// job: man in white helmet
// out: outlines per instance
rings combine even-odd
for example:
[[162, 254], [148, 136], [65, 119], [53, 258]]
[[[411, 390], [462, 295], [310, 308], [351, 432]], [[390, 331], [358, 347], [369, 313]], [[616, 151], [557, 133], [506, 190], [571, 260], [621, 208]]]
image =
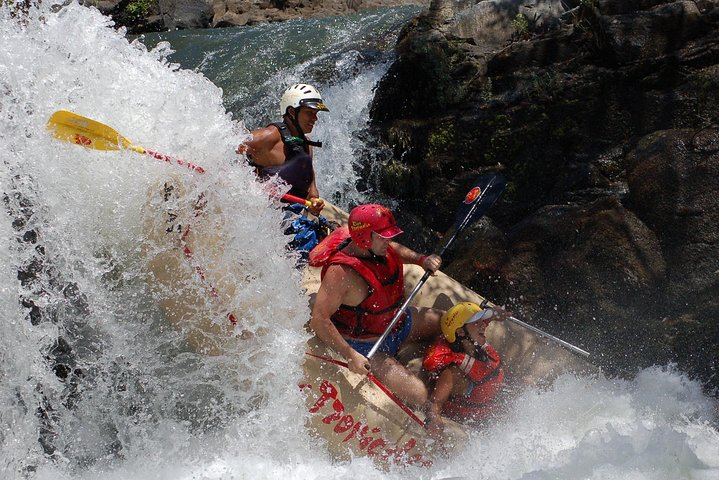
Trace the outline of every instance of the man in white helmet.
[[277, 175], [291, 186], [289, 194], [304, 198], [311, 202], [310, 213], [318, 215], [324, 206], [324, 201], [320, 199], [315, 180], [315, 174], [312, 163], [313, 147], [321, 147], [321, 142], [311, 141], [306, 137], [313, 129], [319, 111], [329, 111], [316, 88], [306, 84], [294, 84], [286, 90], [280, 100], [280, 108], [284, 121], [271, 124], [266, 127], [252, 131], [252, 139], [240, 145], [236, 152], [240, 154], [246, 154], [260, 177]]

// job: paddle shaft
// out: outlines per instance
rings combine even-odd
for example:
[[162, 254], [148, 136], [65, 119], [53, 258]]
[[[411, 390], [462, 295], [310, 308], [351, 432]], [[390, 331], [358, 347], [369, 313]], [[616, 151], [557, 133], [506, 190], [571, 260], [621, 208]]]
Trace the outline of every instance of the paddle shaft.
[[432, 274], [433, 273], [427, 269], [420, 280], [407, 297], [399, 309], [386, 329], [367, 354], [367, 358], [370, 359], [374, 355], [408, 307], [409, 304]]
[[[408, 407], [374, 376], [371, 373], [366, 376], [392, 400], [411, 418], [422, 427], [425, 427], [425, 423]], [[347, 368], [349, 368], [348, 364], [345, 362], [307, 352], [305, 352], [306, 355], [340, 366]]]
[[312, 202], [309, 200], [304, 199], [290, 194], [284, 194], [281, 198], [281, 200], [286, 202], [289, 203], [296, 203], [303, 204], [308, 207], [312, 206]]
[[[409, 304], [429, 278], [434, 273], [426, 269], [424, 274], [403, 303], [388, 326], [367, 354], [369, 360], [375, 354], [406, 310]], [[445, 242], [443, 242], [442, 246], [437, 254], [441, 257], [455, 241], [459, 234], [472, 221], [477, 219], [473, 217], [477, 208], [482, 202], [486, 194], [494, 183], [496, 177], [492, 177], [477, 199], [472, 207], [454, 231], [450, 238]]]
[[570, 351], [576, 354], [586, 358], [590, 358], [590, 353], [565, 341], [545, 332], [538, 328], [528, 324], [514, 317], [509, 317], [508, 320], [529, 330], [545, 338], [553, 341], [558, 343]]
[[467, 214], [446, 243], [445, 242], [437, 254], [441, 257], [448, 249], [450, 245], [454, 242], [457, 237], [466, 227], [470, 222], [478, 219], [473, 217], [476, 210], [481, 203], [485, 195], [491, 188], [495, 181], [495, 176], [488, 183], [473, 207]]
[[[155, 159], [178, 166], [184, 167], [201, 174], [205, 173], [206, 169], [196, 164], [151, 150], [135, 144], [111, 127], [95, 120], [67, 111], [61, 110], [56, 112], [49, 118], [47, 126], [55, 138], [87, 148], [98, 150], [130, 150], [137, 153], [148, 155]], [[312, 202], [286, 193], [279, 199], [288, 203], [299, 203], [309, 207]]]
[[146, 154], [158, 160], [162, 161], [179, 166], [183, 166], [189, 169], [198, 173], [204, 173], [207, 171], [202, 167], [187, 161], [166, 155], [157, 152], [152, 150], [149, 150], [133, 145], [127, 148], [138, 153]]
[[[189, 162], [156, 152], [139, 147], [133, 145], [127, 148], [138, 153], [143, 153], [151, 156], [156, 159], [172, 164], [180, 166], [184, 166], [191, 170], [201, 174], [206, 173], [207, 169]], [[285, 194], [280, 197], [280, 200], [286, 203], [297, 203], [302, 204], [308, 207], [312, 205], [311, 201], [289, 194]]]

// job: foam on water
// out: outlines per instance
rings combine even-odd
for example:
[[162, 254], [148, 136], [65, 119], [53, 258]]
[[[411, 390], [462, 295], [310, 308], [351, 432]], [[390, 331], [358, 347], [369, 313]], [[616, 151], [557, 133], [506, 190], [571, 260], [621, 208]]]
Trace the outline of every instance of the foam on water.
[[313, 149], [319, 194], [345, 209], [368, 200], [366, 174], [358, 172], [357, 161], [369, 152], [375, 153], [379, 148], [359, 138], [369, 119], [369, 107], [376, 85], [385, 72], [393, 55], [390, 45], [394, 44], [398, 29], [420, 10], [414, 5], [338, 17], [300, 19], [246, 27], [195, 31], [179, 31], [145, 34], [139, 40], [151, 47], [163, 41], [170, 41], [175, 52], [170, 57], [185, 68], [202, 73], [222, 89], [224, 104], [234, 117], [243, 120], [251, 130], [281, 119], [279, 99], [287, 87], [296, 83], [309, 83], [318, 87], [330, 111], [320, 113], [311, 137], [324, 143], [324, 147]]
[[[44, 5], [17, 20], [5, 6], [0, 9], [0, 180], [10, 215], [0, 215], [0, 305], [4, 313], [0, 337], [0, 466], [5, 478], [78, 479], [225, 479], [229, 478], [374, 479], [386, 478], [637, 479], [719, 479], [719, 440], [714, 419], [716, 404], [702, 393], [699, 385], [671, 368], [647, 369], [633, 381], [565, 375], [546, 388], [529, 387], [507, 405], [501, 418], [473, 436], [453, 460], [438, 460], [430, 470], [416, 467], [379, 471], [367, 458], [333, 464], [319, 441], [304, 431], [305, 410], [298, 386], [308, 310], [291, 257], [287, 259], [278, 226], [281, 216], [246, 167], [235, 163], [234, 147], [248, 134], [241, 120], [226, 113], [221, 90], [199, 74], [168, 63], [167, 45], [148, 51], [142, 44], [130, 42], [96, 11], [73, 4], [60, 8]], [[240, 288], [214, 320], [221, 325], [225, 309], [237, 312], [242, 330], [252, 333], [253, 339], [233, 341], [219, 357], [197, 354], [186, 346], [183, 335], [165, 321], [146, 269], [144, 219], [163, 215], [162, 209], [148, 211], [147, 203], [169, 177], [187, 187], [189, 199], [204, 193], [208, 220], [225, 241], [223, 261], [232, 266], [223, 280]], [[93, 151], [55, 140], [46, 131], [47, 118], [58, 109], [68, 109], [110, 125], [138, 144], [203, 165], [209, 173], [198, 175], [130, 151]], [[51, 369], [49, 358], [57, 358], [59, 336], [71, 342], [70, 374], [65, 381]], [[356, 102], [346, 91], [367, 89], [349, 80], [328, 90], [342, 116], [341, 98]], [[22, 283], [16, 275], [37, 257], [44, 267]], [[207, 288], [192, 275], [177, 287], [177, 293]], [[31, 299], [43, 316], [32, 319], [19, 299]], [[36, 231], [36, 243], [24, 232]], [[334, 156], [352, 154], [339, 148]]]

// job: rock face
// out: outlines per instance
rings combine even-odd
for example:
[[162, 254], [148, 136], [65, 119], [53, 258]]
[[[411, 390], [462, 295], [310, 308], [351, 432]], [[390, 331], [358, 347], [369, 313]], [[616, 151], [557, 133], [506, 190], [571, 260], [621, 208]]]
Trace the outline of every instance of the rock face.
[[428, 5], [430, 0], [100, 0], [85, 0], [85, 4], [96, 7], [114, 19], [117, 25], [126, 27], [130, 33], [137, 33], [169, 30], [237, 26], [287, 20], [300, 17], [307, 18], [350, 14], [360, 10], [381, 7], [405, 5]]
[[281, 21], [300, 17], [305, 18], [344, 15], [363, 9], [391, 6], [406, 5], [428, 5], [429, 0], [259, 0], [213, 0], [212, 5], [213, 12], [212, 27], [218, 27], [253, 24], [271, 21]]
[[401, 199], [404, 212], [437, 232], [445, 231], [462, 196], [480, 172], [500, 171], [509, 179], [509, 189], [482, 224], [467, 235], [447, 273], [509, 307], [520, 317], [596, 354], [595, 360], [616, 371], [670, 360], [704, 381], [710, 391], [719, 387], [718, 363], [719, 319], [719, 130], [716, 125], [719, 102], [719, 1], [598, 0], [487, 0], [476, 3], [451, 0], [433, 0], [428, 10], [403, 31], [398, 44], [399, 57], [378, 87], [372, 111], [373, 129], [393, 151], [379, 175], [380, 189]]

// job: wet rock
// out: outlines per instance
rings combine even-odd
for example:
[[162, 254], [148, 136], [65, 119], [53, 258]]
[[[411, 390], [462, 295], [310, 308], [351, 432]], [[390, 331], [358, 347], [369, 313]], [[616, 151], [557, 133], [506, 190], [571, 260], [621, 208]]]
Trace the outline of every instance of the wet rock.
[[211, 7], [206, 0], [159, 0], [159, 9], [162, 20], [166, 30], [183, 29], [206, 28], [209, 26], [212, 19], [212, 11]]
[[[65, 418], [62, 413], [76, 408], [82, 397], [82, 387], [88, 380], [86, 376], [86, 366], [93, 363], [99, 355], [102, 344], [97, 332], [87, 324], [90, 308], [86, 296], [77, 283], [67, 281], [45, 252], [42, 235], [44, 224], [42, 203], [38, 198], [38, 189], [32, 177], [25, 175], [14, 175], [2, 196], [6, 213], [11, 217], [16, 239], [16, 256], [23, 260], [17, 267], [19, 302], [27, 310], [27, 322], [34, 327], [47, 322], [55, 327], [47, 332], [56, 332], [56, 336], [50, 338], [47, 346], [37, 353], [43, 357], [49, 371], [53, 372], [59, 383], [51, 386], [43, 385], [42, 375], [26, 380], [34, 383], [36, 408], [35, 413], [39, 420], [38, 431], [38, 441], [45, 454], [52, 458], [67, 460], [67, 454], [62, 451], [63, 442], [60, 438]], [[115, 437], [112, 444], [120, 442]]]
[[[657, 235], [668, 267], [661, 301], [662, 311], [656, 318], [662, 321], [659, 330], [665, 335], [666, 342], [676, 350], [678, 364], [718, 383], [713, 367], [719, 360], [715, 346], [719, 338], [719, 330], [716, 320], [719, 309], [719, 171], [719, 130], [715, 128], [698, 130], [681, 130], [661, 131], [644, 138], [627, 158], [627, 175], [629, 187], [628, 202], [637, 214]], [[703, 359], [697, 363], [697, 353]]]
[[708, 25], [702, 21], [701, 15], [694, 1], [683, 1], [658, 6], [648, 11], [629, 13], [618, 15], [602, 15], [601, 20], [601, 27], [605, 37], [601, 41], [607, 46], [608, 56], [618, 63], [627, 63], [650, 57], [659, 57], [674, 52], [677, 47], [685, 43], [688, 39], [695, 38]]
[[[452, 274], [466, 278], [469, 271], [474, 273], [467, 281], [478, 291], [494, 291], [499, 298], [510, 299], [526, 318], [531, 318], [534, 324], [594, 352], [624, 348], [628, 354], [621, 361], [622, 368], [645, 363], [646, 351], [632, 351], [639, 341], [649, 349], [660, 349], [655, 327], [646, 321], [661, 312], [656, 296], [665, 279], [666, 265], [657, 236], [614, 197], [603, 197], [585, 205], [547, 205], [504, 232], [501, 243], [494, 241], [485, 242], [483, 232], [478, 232], [466, 241], [462, 256], [448, 268]], [[617, 367], [617, 362], [606, 362], [606, 368]], [[647, 316], [637, 318], [637, 311], [644, 312]], [[652, 351], [653, 355], [666, 355], [666, 352]], [[515, 299], [519, 291], [522, 297], [521, 302]]]
[[[471, 5], [435, 0], [429, 9], [404, 30], [398, 42], [399, 57], [381, 81], [372, 106], [372, 131], [385, 142], [390, 155], [377, 180], [380, 190], [399, 199], [407, 217], [435, 232], [445, 232], [457, 203], [474, 177], [492, 170], [505, 174], [509, 189], [487, 215], [486, 223], [471, 230], [446, 268], [451, 275], [551, 332], [601, 355], [598, 362], [619, 371], [673, 360], [706, 383], [709, 392], [719, 387], [715, 351], [719, 303], [716, 201], [719, 197], [715, 127], [719, 105], [719, 2], [653, 1], [546, 2], [552, 9], [551, 20], [539, 28], [526, 22], [529, 2], [481, 2]], [[492, 18], [492, 30], [478, 28]]]
[[147, 32], [185, 29], [240, 26], [302, 18], [333, 16], [350, 14], [363, 9], [403, 5], [428, 5], [430, 0], [243, 0], [160, 0], [156, 2], [149, 2], [141, 0], [104, 0], [100, 2], [84, 1], [86, 5], [91, 6], [112, 17], [118, 26], [126, 27], [129, 33], [135, 34]]

